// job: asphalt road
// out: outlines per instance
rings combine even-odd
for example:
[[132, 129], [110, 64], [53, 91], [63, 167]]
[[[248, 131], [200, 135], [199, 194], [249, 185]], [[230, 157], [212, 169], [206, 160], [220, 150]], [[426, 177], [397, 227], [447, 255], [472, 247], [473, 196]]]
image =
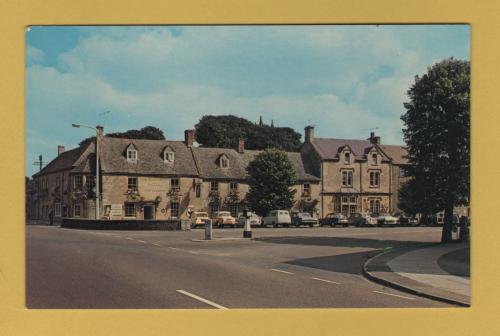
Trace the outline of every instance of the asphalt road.
[[[203, 238], [203, 229], [186, 232], [144, 231], [93, 231], [64, 229], [56, 227], [27, 225], [26, 304], [28, 308], [199, 308], [207, 309], [246, 308], [383, 307], [449, 307], [449, 305], [404, 293], [368, 281], [361, 273], [364, 261], [388, 248], [439, 241], [441, 228], [297, 228], [257, 229], [253, 231], [254, 240], [223, 240], [212, 242], [196, 242], [192, 240]], [[242, 229], [216, 229], [213, 236], [221, 238], [242, 237]]]

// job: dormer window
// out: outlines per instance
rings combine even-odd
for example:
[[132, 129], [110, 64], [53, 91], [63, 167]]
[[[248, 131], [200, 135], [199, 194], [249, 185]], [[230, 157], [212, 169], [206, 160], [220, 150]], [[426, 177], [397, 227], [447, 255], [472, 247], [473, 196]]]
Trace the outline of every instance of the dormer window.
[[173, 163], [174, 161], [174, 152], [171, 147], [166, 147], [164, 150], [163, 155], [164, 161], [167, 163]]
[[351, 157], [349, 152], [346, 152], [344, 155], [344, 163], [348, 165], [351, 163]]
[[378, 157], [377, 153], [372, 153], [372, 165], [377, 165], [378, 163]]
[[137, 152], [136, 148], [132, 145], [130, 145], [127, 149], [127, 161], [134, 162], [138, 161], [137, 160]]
[[229, 168], [229, 159], [226, 157], [228, 156], [222, 155], [219, 159], [220, 168], [225, 169]]

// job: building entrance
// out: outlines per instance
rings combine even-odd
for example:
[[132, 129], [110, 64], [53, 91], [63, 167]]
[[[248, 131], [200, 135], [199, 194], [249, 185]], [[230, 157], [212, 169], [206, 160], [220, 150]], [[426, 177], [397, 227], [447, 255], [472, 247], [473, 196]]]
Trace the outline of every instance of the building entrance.
[[152, 205], [146, 205], [148, 206], [144, 206], [144, 219], [146, 220], [150, 219], [154, 219], [154, 206]]

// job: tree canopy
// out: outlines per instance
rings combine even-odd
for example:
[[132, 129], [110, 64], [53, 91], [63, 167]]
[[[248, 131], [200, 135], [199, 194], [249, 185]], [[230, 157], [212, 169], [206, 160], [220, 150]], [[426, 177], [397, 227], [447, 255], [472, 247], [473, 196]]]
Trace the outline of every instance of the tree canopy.
[[288, 151], [299, 151], [301, 144], [300, 140], [301, 135], [288, 127], [275, 127], [271, 125], [266, 125], [261, 122], [255, 124], [246, 119], [230, 115], [216, 116], [208, 115], [202, 117], [196, 127], [196, 141], [205, 147], [237, 148], [239, 139], [242, 138], [246, 140], [245, 147], [248, 149], [260, 150], [268, 148], [276, 148]]
[[[161, 140], [165, 140], [165, 137], [163, 131], [156, 127], [152, 126], [146, 126], [138, 130], [134, 129], [123, 132], [109, 133], [105, 135], [109, 137], [121, 138], [138, 139]], [[84, 139], [80, 142], [79, 147], [85, 145], [95, 140], [95, 136]]]
[[249, 191], [246, 197], [246, 201], [250, 208], [259, 215], [264, 216], [271, 210], [282, 209], [290, 209], [293, 205], [295, 191], [290, 188], [296, 183], [296, 172], [286, 153], [277, 149], [268, 149], [258, 154], [253, 161], [252, 160], [247, 168], [249, 176]]
[[470, 177], [470, 65], [468, 61], [456, 60], [452, 58], [442, 61], [430, 67], [424, 75], [415, 77], [415, 82], [408, 90], [409, 102], [404, 104], [406, 111], [401, 118], [404, 123], [403, 133], [408, 150], [409, 167], [408, 173], [414, 180], [402, 194], [412, 195], [414, 199], [419, 199], [420, 212], [429, 214], [439, 210], [444, 210], [445, 214], [442, 241], [446, 242], [451, 240], [453, 208], [458, 205], [467, 204], [469, 199]]

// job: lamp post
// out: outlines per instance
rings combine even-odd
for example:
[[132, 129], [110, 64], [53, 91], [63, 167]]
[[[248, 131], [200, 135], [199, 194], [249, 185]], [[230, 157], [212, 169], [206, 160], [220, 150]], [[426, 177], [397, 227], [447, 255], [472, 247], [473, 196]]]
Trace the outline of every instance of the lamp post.
[[83, 127], [91, 129], [96, 131], [96, 183], [95, 188], [96, 192], [95, 194], [96, 198], [95, 205], [95, 218], [96, 220], [100, 218], [99, 211], [100, 202], [99, 197], [100, 199], [99, 176], [99, 139], [102, 134], [103, 130], [102, 126], [98, 125], [95, 127], [79, 124], [72, 124], [72, 127], [78, 128]]

